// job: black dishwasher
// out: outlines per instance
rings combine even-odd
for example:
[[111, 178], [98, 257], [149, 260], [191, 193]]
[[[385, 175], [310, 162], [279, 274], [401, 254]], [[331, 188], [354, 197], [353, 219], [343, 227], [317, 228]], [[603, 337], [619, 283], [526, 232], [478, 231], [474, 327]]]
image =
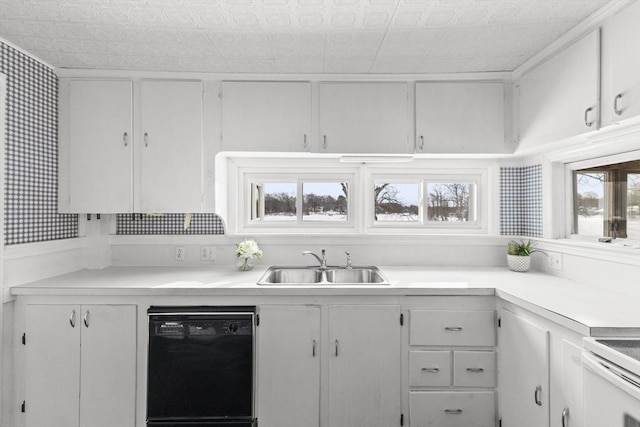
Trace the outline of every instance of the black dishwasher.
[[196, 307], [152, 307], [148, 310], [149, 330], [147, 399], [147, 426], [178, 427], [252, 427], [254, 422], [254, 325], [255, 307], [223, 307], [200, 306]]

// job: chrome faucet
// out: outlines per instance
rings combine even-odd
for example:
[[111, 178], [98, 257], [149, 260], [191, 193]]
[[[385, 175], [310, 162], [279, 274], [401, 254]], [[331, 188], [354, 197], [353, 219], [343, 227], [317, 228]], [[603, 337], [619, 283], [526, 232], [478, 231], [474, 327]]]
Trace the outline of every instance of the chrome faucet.
[[352, 263], [351, 252], [347, 250], [345, 253], [347, 257], [346, 266], [347, 269], [352, 269]]
[[322, 270], [326, 270], [327, 268], [325, 252], [325, 249], [322, 249], [321, 252], [322, 257], [320, 257], [316, 254], [310, 251], [303, 251], [302, 254], [305, 255], [311, 255], [315, 257], [318, 261], [320, 264], [320, 269]]

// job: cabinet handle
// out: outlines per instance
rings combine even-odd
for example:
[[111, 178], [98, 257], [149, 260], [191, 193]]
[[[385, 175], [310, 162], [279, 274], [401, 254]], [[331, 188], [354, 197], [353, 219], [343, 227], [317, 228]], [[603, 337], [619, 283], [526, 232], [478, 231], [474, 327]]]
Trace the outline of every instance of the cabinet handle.
[[128, 134], [129, 133], [125, 132], [123, 134], [123, 143], [126, 148], [128, 145]]
[[335, 341], [335, 357], [338, 357], [338, 351], [339, 343], [337, 339]]
[[537, 386], [534, 393], [534, 400], [537, 406], [542, 406], [541, 395], [542, 391], [542, 387], [541, 386]]
[[303, 145], [306, 150], [308, 148], [307, 135], [308, 134], [304, 134], [303, 141]]
[[615, 114], [621, 116], [623, 111], [618, 108], [618, 100], [622, 98], [623, 94], [619, 94], [615, 97], [614, 102], [614, 110]]
[[484, 372], [484, 369], [482, 368], [466, 368], [466, 371], [474, 373], [479, 373]]
[[445, 409], [444, 412], [451, 415], [461, 414], [464, 411], [461, 409]]
[[420, 135], [420, 142], [419, 149], [422, 150], [424, 149], [424, 136], [422, 135]]
[[312, 342], [312, 357], [316, 357], [316, 341], [315, 338]]
[[590, 107], [586, 109], [584, 115], [584, 120], [585, 124], [587, 127], [591, 127], [593, 125], [593, 121], [589, 122], [588, 120], [588, 116], [591, 111], [593, 111], [593, 109], [594, 108]]
[[424, 372], [432, 373], [436, 373], [439, 372], [439, 368], [435, 367], [437, 368], [422, 368], [421, 370]]
[[89, 311], [87, 310], [84, 314], [83, 318], [83, 322], [86, 328], [87, 327], [88, 329], [89, 325]]
[[327, 149], [327, 136], [325, 135], [323, 135], [323, 148], [326, 149]]
[[461, 327], [456, 327], [451, 326], [443, 328], [447, 331], [450, 331], [459, 332], [463, 330], [463, 328]]
[[69, 320], [70, 324], [72, 328], [75, 328], [76, 320], [76, 313], [75, 309], [73, 310], [72, 311]]
[[143, 137], [144, 141], [145, 148], [146, 146], [147, 148], [149, 144], [148, 139], [148, 134], [149, 133], [145, 132]]
[[562, 412], [562, 427], [569, 427], [569, 407], [564, 407], [563, 411]]

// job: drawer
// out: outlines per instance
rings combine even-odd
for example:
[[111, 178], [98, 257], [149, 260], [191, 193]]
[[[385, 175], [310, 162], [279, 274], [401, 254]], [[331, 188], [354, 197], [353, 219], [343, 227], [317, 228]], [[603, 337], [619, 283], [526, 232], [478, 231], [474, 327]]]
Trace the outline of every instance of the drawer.
[[409, 356], [410, 375], [409, 382], [410, 386], [425, 386], [423, 387], [447, 386], [451, 385], [451, 351], [410, 351]]
[[495, 311], [447, 311], [425, 310], [410, 310], [410, 345], [436, 345], [459, 346], [495, 346]]
[[410, 392], [410, 427], [459, 427], [463, 426], [484, 427], [495, 427], [496, 423], [495, 414], [495, 396], [493, 392]]
[[495, 387], [495, 382], [496, 370], [495, 355], [494, 351], [455, 351], [453, 358], [453, 385], [457, 387]]

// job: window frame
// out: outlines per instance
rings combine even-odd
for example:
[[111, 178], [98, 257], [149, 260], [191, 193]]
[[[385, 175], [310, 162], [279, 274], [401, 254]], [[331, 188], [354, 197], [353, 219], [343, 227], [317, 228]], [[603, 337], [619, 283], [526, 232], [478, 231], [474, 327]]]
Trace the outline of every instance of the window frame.
[[[593, 168], [604, 167], [608, 165], [627, 162], [636, 160], [640, 160], [640, 149], [627, 152], [596, 157], [591, 159], [568, 162], [564, 164], [565, 178], [565, 207], [566, 211], [565, 220], [565, 238], [578, 241], [591, 242], [597, 241], [598, 237], [605, 237], [605, 235], [597, 236], [576, 234], [575, 231], [577, 227], [577, 214], [575, 209], [575, 205], [577, 201], [577, 190], [575, 186], [575, 178], [577, 171]], [[619, 238], [629, 244], [636, 244], [640, 243], [639, 239]], [[610, 204], [605, 195], [604, 207], [605, 215], [610, 208]], [[607, 191], [607, 187], [612, 188], [608, 182], [605, 186], [605, 191]], [[620, 188], [612, 190], [620, 193]], [[618, 193], [617, 197], [621, 197]]]
[[[408, 171], [391, 171], [377, 170], [371, 169], [366, 181], [367, 185], [365, 195], [366, 232], [375, 233], [382, 233], [397, 232], [401, 234], [414, 233], [418, 231], [425, 234], [488, 234], [488, 214], [487, 207], [489, 202], [485, 200], [489, 193], [487, 188], [488, 182], [488, 168], [473, 168], [465, 169], [457, 168], [447, 169], [425, 168], [421, 170], [412, 169]], [[458, 222], [454, 221], [427, 221], [428, 209], [427, 205], [428, 195], [428, 183], [466, 183], [473, 184], [475, 189], [474, 194], [470, 196], [475, 203], [473, 221]], [[418, 183], [420, 187], [419, 204], [419, 221], [410, 222], [375, 221], [375, 196], [373, 190], [375, 184], [380, 182], [403, 183]]]

